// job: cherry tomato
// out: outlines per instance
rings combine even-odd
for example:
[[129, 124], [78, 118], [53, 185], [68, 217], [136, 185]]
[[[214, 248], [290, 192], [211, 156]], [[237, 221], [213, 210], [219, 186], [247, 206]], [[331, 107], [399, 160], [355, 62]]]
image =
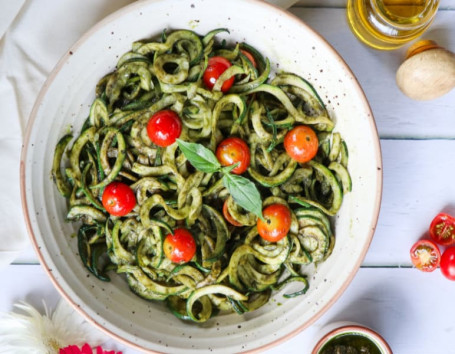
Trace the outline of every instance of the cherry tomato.
[[239, 163], [232, 171], [232, 173], [241, 174], [245, 172], [248, 168], [250, 164], [250, 153], [248, 145], [241, 139], [236, 137], [229, 137], [221, 142], [218, 146], [216, 150], [216, 156], [218, 160], [222, 166], [229, 166]]
[[420, 270], [426, 272], [431, 272], [435, 270], [438, 266], [441, 259], [441, 255], [438, 247], [433, 241], [429, 240], [419, 240], [411, 247], [410, 254], [411, 260], [415, 267]]
[[287, 153], [290, 157], [298, 162], [302, 163], [307, 162], [314, 158], [317, 153], [318, 149], [318, 139], [316, 134], [313, 129], [307, 126], [301, 125], [295, 127], [287, 133], [284, 139], [284, 146]]
[[455, 218], [447, 214], [443, 213], [439, 213], [433, 220], [430, 226], [430, 235], [434, 241], [442, 245], [446, 246], [450, 245], [455, 244]]
[[286, 236], [290, 230], [292, 218], [291, 213], [288, 207], [282, 204], [277, 203], [267, 206], [263, 211], [263, 216], [265, 220], [258, 219], [257, 223], [257, 227], [259, 235], [264, 239], [270, 242], [276, 242], [280, 240]]
[[136, 205], [136, 201], [134, 193], [132, 189], [127, 185], [121, 182], [114, 181], [107, 185], [104, 190], [102, 197], [102, 203], [107, 212], [111, 215], [116, 216], [124, 216], [128, 214]]
[[150, 139], [153, 143], [161, 147], [165, 147], [173, 144], [180, 135], [182, 130], [182, 124], [178, 114], [171, 110], [163, 110], [159, 111], [152, 115], [147, 125], [147, 132]]
[[249, 52], [245, 50], [241, 49], [242, 54], [244, 54], [256, 69], [257, 66], [256, 62], [252, 54]]
[[233, 218], [229, 212], [227, 205], [227, 200], [226, 200], [223, 205], [223, 214], [226, 220], [231, 224], [238, 227], [242, 226], [242, 224], [238, 222], [234, 219]]
[[168, 259], [175, 263], [185, 263], [190, 261], [194, 256], [196, 252], [196, 244], [194, 239], [191, 233], [186, 229], [182, 228], [178, 228], [174, 230], [174, 234], [168, 234], [165, 238], [163, 245], [163, 250], [165, 254]]
[[[217, 80], [228, 68], [232, 66], [232, 64], [226, 58], [218, 56], [213, 57], [209, 58], [207, 67], [205, 71], [203, 76], [203, 80], [206, 86], [211, 90], [215, 84]], [[230, 89], [234, 82], [234, 76], [231, 77], [222, 84], [221, 90], [224, 94]]]
[[440, 265], [441, 271], [445, 277], [451, 280], [455, 280], [455, 247], [452, 247], [445, 250], [441, 257]]

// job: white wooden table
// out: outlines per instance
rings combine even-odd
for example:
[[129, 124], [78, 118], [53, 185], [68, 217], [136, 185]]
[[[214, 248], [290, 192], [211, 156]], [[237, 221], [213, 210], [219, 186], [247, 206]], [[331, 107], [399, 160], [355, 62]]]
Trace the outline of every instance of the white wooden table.
[[[312, 326], [285, 343], [271, 349], [267, 353], [309, 353], [309, 348], [319, 330], [327, 323], [340, 320], [356, 321], [376, 329], [387, 339], [395, 353], [425, 354], [440, 353], [455, 353], [455, 282], [450, 282], [437, 270], [433, 273], [425, 274], [412, 268], [409, 257], [409, 250], [412, 244], [426, 233], [433, 216], [442, 210], [455, 212], [455, 90], [444, 97], [430, 102], [415, 102], [404, 96], [395, 85], [395, 73], [403, 58], [405, 49], [389, 52], [381, 52], [365, 47], [350, 32], [345, 17], [345, 2], [341, 0], [302, 0], [289, 10], [324, 36], [336, 49], [355, 73], [369, 100], [374, 113], [381, 140], [384, 170], [384, 192], [379, 222], [372, 244], [361, 268], [351, 284], [335, 305], [331, 308]], [[16, 301], [25, 300], [39, 307], [43, 297], [51, 306], [60, 298], [39, 264], [31, 246], [8, 267], [0, 271], [2, 282], [0, 294], [0, 311], [10, 311]], [[435, 21], [424, 37], [435, 40], [441, 45], [455, 52], [455, 1], [443, 0]], [[128, 354], [136, 353], [119, 344], [111, 343], [113, 347]]]

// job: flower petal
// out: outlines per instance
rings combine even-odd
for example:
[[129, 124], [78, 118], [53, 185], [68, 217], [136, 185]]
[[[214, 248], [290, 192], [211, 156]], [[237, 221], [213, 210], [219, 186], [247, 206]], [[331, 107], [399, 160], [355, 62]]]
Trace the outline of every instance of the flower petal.
[[81, 354], [81, 351], [78, 346], [74, 345], [70, 345], [64, 348], [60, 348], [59, 353], [60, 354]]
[[93, 353], [92, 349], [88, 343], [85, 343], [82, 347], [81, 353], [84, 354], [93, 354]]

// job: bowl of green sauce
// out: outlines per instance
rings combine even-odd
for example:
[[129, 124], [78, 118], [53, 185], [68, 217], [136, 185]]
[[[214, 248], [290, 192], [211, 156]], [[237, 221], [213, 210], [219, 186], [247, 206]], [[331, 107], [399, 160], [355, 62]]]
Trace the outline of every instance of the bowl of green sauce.
[[373, 330], [360, 324], [343, 322], [344, 323], [335, 323], [327, 326], [322, 332], [323, 333], [313, 349], [312, 354], [392, 354], [391, 348], [382, 336]]

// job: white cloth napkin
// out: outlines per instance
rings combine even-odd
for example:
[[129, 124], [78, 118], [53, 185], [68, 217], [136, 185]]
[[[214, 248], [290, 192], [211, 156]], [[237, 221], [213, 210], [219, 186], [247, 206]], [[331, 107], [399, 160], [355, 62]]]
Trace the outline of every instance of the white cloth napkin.
[[27, 234], [21, 206], [19, 182], [19, 165], [22, 141], [31, 109], [44, 81], [60, 58], [78, 38], [96, 23], [114, 11], [134, 1], [132, 0], [0, 0], [0, 120], [1, 124], [0, 135], [0, 268], [9, 264], [30, 244]]

